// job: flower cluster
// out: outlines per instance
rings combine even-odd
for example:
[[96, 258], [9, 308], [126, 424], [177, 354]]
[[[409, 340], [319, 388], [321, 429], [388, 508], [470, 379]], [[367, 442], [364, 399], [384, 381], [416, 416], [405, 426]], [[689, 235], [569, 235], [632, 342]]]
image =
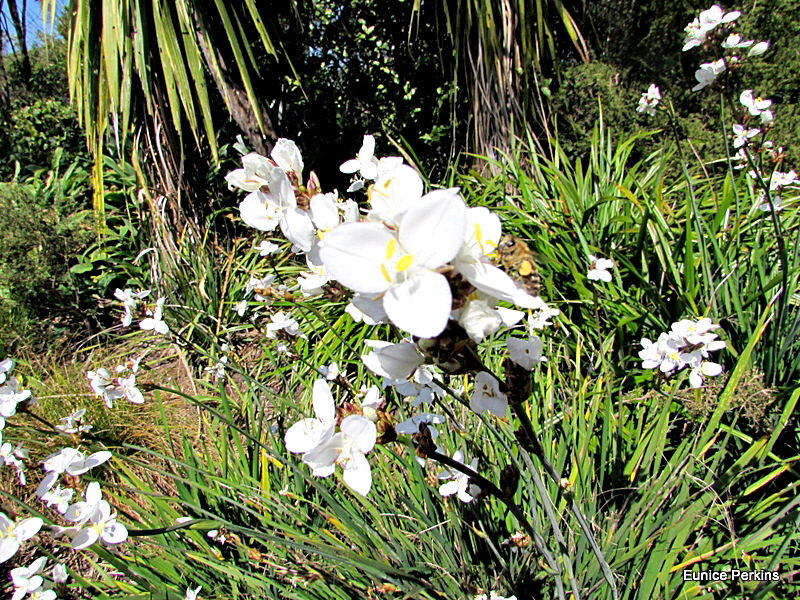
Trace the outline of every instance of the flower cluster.
[[109, 503], [102, 499], [102, 492], [100, 486], [97, 482], [90, 482], [84, 492], [84, 500], [70, 505], [64, 514], [64, 518], [75, 524], [69, 527], [54, 527], [55, 536], [65, 535], [70, 538], [72, 548], [77, 550], [85, 548], [95, 543], [99, 540], [106, 544], [118, 544], [126, 540], [128, 536], [127, 528], [116, 520], [116, 513], [112, 512]]
[[116, 379], [104, 368], [100, 368], [95, 371], [88, 371], [87, 375], [91, 389], [97, 396], [101, 397], [108, 408], [113, 408], [114, 399], [125, 398], [132, 403], [141, 405], [144, 401], [144, 396], [137, 386], [136, 377], [139, 367], [139, 358], [126, 364], [115, 367]]
[[649, 86], [647, 91], [642, 93], [642, 95], [640, 99], [636, 110], [640, 113], [644, 113], [650, 116], [655, 116], [657, 107], [662, 99], [662, 96], [659, 88], [654, 83]]
[[[753, 40], [744, 40], [742, 35], [732, 31], [736, 21], [741, 15], [740, 11], [725, 12], [719, 5], [714, 5], [710, 8], [701, 12], [699, 16], [686, 26], [683, 51], [687, 51], [693, 48], [701, 46], [711, 50], [718, 45], [724, 56], [702, 64], [695, 73], [695, 78], [698, 82], [691, 91], [698, 91], [713, 83], [719, 75], [731, 68], [739, 65], [749, 58], [757, 57], [765, 53], [769, 46], [769, 42], [763, 41], [756, 44]], [[741, 50], [749, 48], [746, 56], [741, 56]]]
[[47, 557], [39, 557], [26, 567], [19, 567], [12, 569], [10, 573], [14, 590], [11, 600], [20, 600], [27, 595], [33, 600], [55, 600], [57, 594], [53, 589], [53, 584], [64, 583], [67, 579], [66, 565], [61, 563], [54, 566], [50, 574], [50, 581], [46, 581], [40, 574], [44, 571]]
[[[331, 279], [354, 291], [352, 314], [373, 323], [387, 320], [415, 336], [432, 339], [441, 333], [451, 318], [465, 320], [459, 310], [469, 301], [481, 301], [483, 312], [496, 322], [496, 328], [503, 324], [502, 313], [494, 308], [499, 301], [509, 302], [523, 308], [540, 308], [544, 303], [528, 294], [491, 261], [501, 235], [500, 219], [485, 208], [467, 208], [457, 188], [422, 193], [424, 185], [418, 173], [397, 157], [374, 158], [374, 137], [366, 136], [357, 157], [341, 165], [343, 172], [360, 174], [361, 188], [367, 180], [374, 180], [368, 191], [369, 208], [362, 217], [354, 200], [338, 200], [336, 192], [323, 194], [313, 173], [306, 186], [301, 186], [302, 158], [293, 141], [280, 139], [269, 159], [256, 154], [243, 156], [243, 167], [227, 175], [228, 185], [251, 192], [238, 206], [244, 223], [268, 232], [279, 227], [296, 252], [304, 254], [310, 271], [297, 280], [303, 295], [319, 295]], [[486, 335], [477, 327], [473, 336]]]
[[317, 379], [313, 385], [312, 401], [315, 417], [304, 419], [294, 424], [285, 434], [285, 446], [290, 452], [303, 454], [302, 460], [311, 468], [313, 475], [323, 477], [333, 474], [336, 463], [342, 467], [344, 482], [354, 491], [364, 496], [368, 494], [372, 481], [370, 466], [365, 455], [373, 449], [378, 434], [375, 423], [363, 415], [350, 414], [339, 421], [339, 431], [335, 432], [337, 421], [335, 404], [329, 385], [324, 379]]
[[718, 338], [712, 331], [719, 328], [709, 317], [697, 320], [685, 319], [672, 324], [670, 331], [661, 333], [655, 343], [646, 337], [641, 340], [642, 349], [639, 353], [644, 369], [657, 369], [666, 376], [686, 368], [690, 369], [689, 381], [692, 387], [697, 388], [702, 386], [706, 376], [715, 376], [721, 374], [723, 368], [718, 364], [707, 360], [710, 352], [726, 348], [726, 343]]

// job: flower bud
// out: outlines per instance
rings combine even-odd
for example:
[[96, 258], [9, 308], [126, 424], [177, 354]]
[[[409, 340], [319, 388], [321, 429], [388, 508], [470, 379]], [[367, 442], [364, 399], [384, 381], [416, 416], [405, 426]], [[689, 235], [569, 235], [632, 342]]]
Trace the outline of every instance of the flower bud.
[[769, 41], [761, 41], [753, 46], [748, 52], [748, 57], [754, 57], [759, 56], [765, 53], [769, 46]]

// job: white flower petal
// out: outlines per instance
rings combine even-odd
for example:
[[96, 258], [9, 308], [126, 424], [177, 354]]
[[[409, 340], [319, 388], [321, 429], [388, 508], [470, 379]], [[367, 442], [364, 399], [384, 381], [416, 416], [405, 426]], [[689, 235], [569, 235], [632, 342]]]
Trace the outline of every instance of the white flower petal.
[[452, 300], [449, 284], [443, 275], [432, 271], [418, 273], [401, 283], [390, 288], [384, 296], [383, 306], [391, 322], [401, 329], [419, 337], [430, 338], [437, 336], [444, 330], [450, 315]]
[[376, 294], [386, 290], [392, 282], [385, 276], [381, 261], [385, 257], [390, 241], [395, 238], [383, 225], [376, 223], [350, 223], [341, 225], [330, 232], [320, 244], [319, 254], [329, 274], [345, 286], [363, 294]]
[[359, 453], [354, 453], [344, 466], [343, 475], [344, 482], [354, 491], [362, 496], [366, 496], [370, 492], [372, 482], [370, 465], [365, 456]]
[[361, 357], [366, 367], [377, 375], [391, 379], [407, 379], [424, 361], [423, 356], [412, 343], [404, 342], [397, 344], [381, 343], [377, 345], [366, 342], [376, 350]]
[[329, 439], [333, 433], [333, 423], [324, 423], [318, 419], [312, 418], [305, 418], [291, 426], [287, 431], [284, 438], [285, 446], [289, 452], [298, 453], [306, 453], [316, 448], [322, 443]]
[[247, 225], [261, 231], [273, 231], [279, 224], [282, 211], [276, 204], [268, 202], [267, 196], [259, 191], [254, 191], [244, 198], [239, 205], [240, 216]]
[[375, 444], [377, 435], [375, 423], [365, 417], [358, 415], [351, 415], [342, 420], [340, 427], [341, 431], [351, 438], [355, 447], [363, 453], [366, 453], [372, 450]]
[[315, 238], [315, 228], [309, 213], [301, 209], [293, 207], [286, 209], [280, 221], [281, 230], [286, 237], [298, 248], [305, 252], [310, 252]]
[[466, 225], [466, 206], [458, 193], [451, 190], [438, 190], [428, 194], [408, 209], [400, 219], [398, 236], [400, 243], [405, 250], [414, 256], [415, 263], [434, 269], [446, 263], [455, 257], [463, 242]]

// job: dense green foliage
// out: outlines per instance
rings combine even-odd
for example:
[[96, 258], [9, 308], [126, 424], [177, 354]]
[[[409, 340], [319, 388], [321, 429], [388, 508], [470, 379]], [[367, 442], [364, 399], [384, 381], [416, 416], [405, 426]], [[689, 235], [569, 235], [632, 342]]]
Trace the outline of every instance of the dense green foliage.
[[[565, 2], [592, 49], [593, 62], [582, 64], [568, 35], [551, 26], [552, 48], [561, 58], [546, 84], [553, 136], [545, 146], [535, 124], [486, 157], [457, 156], [472, 107], [448, 70], [455, 58], [441, 39], [457, 1], [434, 11], [430, 2], [297, 2], [263, 17], [264, 36], [243, 3], [232, 8], [252, 90], [228, 82], [240, 97], [257, 97], [273, 134], [294, 138], [326, 191], [349, 185], [337, 166], [356, 152], [365, 132], [376, 132], [379, 156], [403, 153], [438, 187], [458, 186], [468, 206], [486, 206], [534, 250], [545, 302], [561, 311], [540, 334], [546, 359], [524, 378], [530, 387], [502, 419], [468, 410], [475, 372], [435, 375], [449, 393], [424, 410], [449, 415], [436, 440], [446, 458], [458, 449], [479, 460], [477, 473], [504, 489], [466, 503], [439, 495], [441, 456], [418, 461], [419, 439], [388, 434], [369, 456], [374, 486], [365, 498], [349, 489], [340, 474], [317, 478], [284, 441], [289, 426], [313, 414], [311, 389], [322, 368], [336, 361], [341, 375], [329, 379], [340, 417], [359, 411], [364, 387], [383, 382], [364, 365], [365, 339], [399, 342], [405, 336], [391, 324], [367, 326], [344, 313], [351, 291], [331, 282], [318, 297], [300, 294], [296, 278], [308, 269], [278, 228], [266, 234], [245, 227], [222, 175], [238, 164], [232, 139], [249, 119], [248, 143], [259, 129], [245, 112], [218, 127], [201, 126], [202, 119], [225, 120], [225, 86], [184, 96], [139, 98], [126, 135], [160, 123], [163, 136], [117, 148], [115, 136], [100, 137], [105, 153], [100, 171], [102, 223], [91, 212], [89, 162], [78, 149], [76, 124], [66, 104], [59, 45], [32, 51], [37, 79], [14, 85], [0, 145], [20, 166], [5, 165], [0, 200], [0, 350], [33, 357], [16, 372], [42, 401], [10, 418], [4, 440], [31, 444], [31, 474], [57, 444], [114, 452], [113, 460], [72, 487], [96, 479], [131, 535], [125, 545], [94, 544], [70, 565], [70, 581], [59, 597], [167, 600], [201, 584], [200, 599], [463, 599], [494, 591], [522, 599], [789, 598], [800, 567], [800, 423], [796, 414], [800, 395], [800, 205], [796, 189], [784, 189], [782, 212], [759, 211], [763, 189], [723, 158], [743, 85], [775, 98], [776, 125], [769, 135], [790, 149], [785, 163], [764, 161], [763, 170], [789, 169], [800, 128], [796, 82], [800, 67], [790, 0], [756, 6], [741, 22], [773, 42], [769, 59], [738, 70], [717, 89], [689, 93], [701, 53], [681, 54], [682, 28], [704, 6], [657, 2]], [[705, 316], [721, 325], [723, 374], [691, 390], [686, 371], [669, 376], [641, 364], [642, 338], [654, 339], [677, 320]], [[85, 372], [135, 360], [144, 405], [119, 397], [112, 409], [88, 391]], [[65, 333], [96, 333], [96, 345], [57, 365], [70, 375], [58, 394], [34, 354]], [[498, 380], [512, 387], [507, 337], [529, 333], [522, 326], [489, 334], [473, 351]], [[760, 569], [781, 573], [776, 582], [685, 582], [683, 570]], [[41, 514], [49, 524], [64, 523], [60, 515], [4, 482], [0, 494], [19, 513]], [[399, 390], [383, 385], [383, 424], [396, 425], [418, 411]], [[116, 287], [153, 290], [130, 326], [120, 326]], [[50, 428], [63, 415], [86, 406], [95, 431], [66, 438]], [[651, 119], [634, 113], [639, 94], [654, 80], [672, 105]], [[142, 331], [138, 322], [162, 295], [168, 335]], [[182, 1], [157, 4], [169, 15], [147, 33], [191, 22]], [[591, 254], [615, 261], [610, 283], [587, 278]], [[62, 557], [70, 544], [43, 531], [29, 546]], [[268, 329], [279, 311], [296, 319], [304, 337]], [[175, 147], [166, 126], [168, 119], [195, 120]], [[198, 21], [211, 31], [228, 12], [218, 4]], [[191, 219], [178, 214], [172, 192], [192, 208]], [[279, 251], [263, 257], [255, 244], [268, 238]], [[236, 63], [235, 43], [218, 54]], [[170, 49], [191, 54], [190, 40]], [[220, 138], [212, 154], [207, 136]], [[153, 80], [169, 81], [163, 68]]]

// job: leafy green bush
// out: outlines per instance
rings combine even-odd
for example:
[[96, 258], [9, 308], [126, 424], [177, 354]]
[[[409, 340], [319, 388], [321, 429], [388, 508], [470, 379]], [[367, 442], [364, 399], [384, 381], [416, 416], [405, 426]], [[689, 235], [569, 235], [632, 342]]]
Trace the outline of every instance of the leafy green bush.
[[38, 344], [52, 336], [76, 327], [85, 331], [92, 321], [93, 310], [84, 279], [70, 272], [70, 267], [77, 262], [77, 256], [95, 237], [91, 212], [85, 209], [88, 186], [88, 172], [77, 162], [61, 173], [57, 172], [61, 152], [57, 152], [53, 171], [42, 171], [24, 183], [0, 183], [0, 208], [3, 218], [0, 228], [0, 317], [3, 323], [0, 336], [7, 353], [19, 342]]

